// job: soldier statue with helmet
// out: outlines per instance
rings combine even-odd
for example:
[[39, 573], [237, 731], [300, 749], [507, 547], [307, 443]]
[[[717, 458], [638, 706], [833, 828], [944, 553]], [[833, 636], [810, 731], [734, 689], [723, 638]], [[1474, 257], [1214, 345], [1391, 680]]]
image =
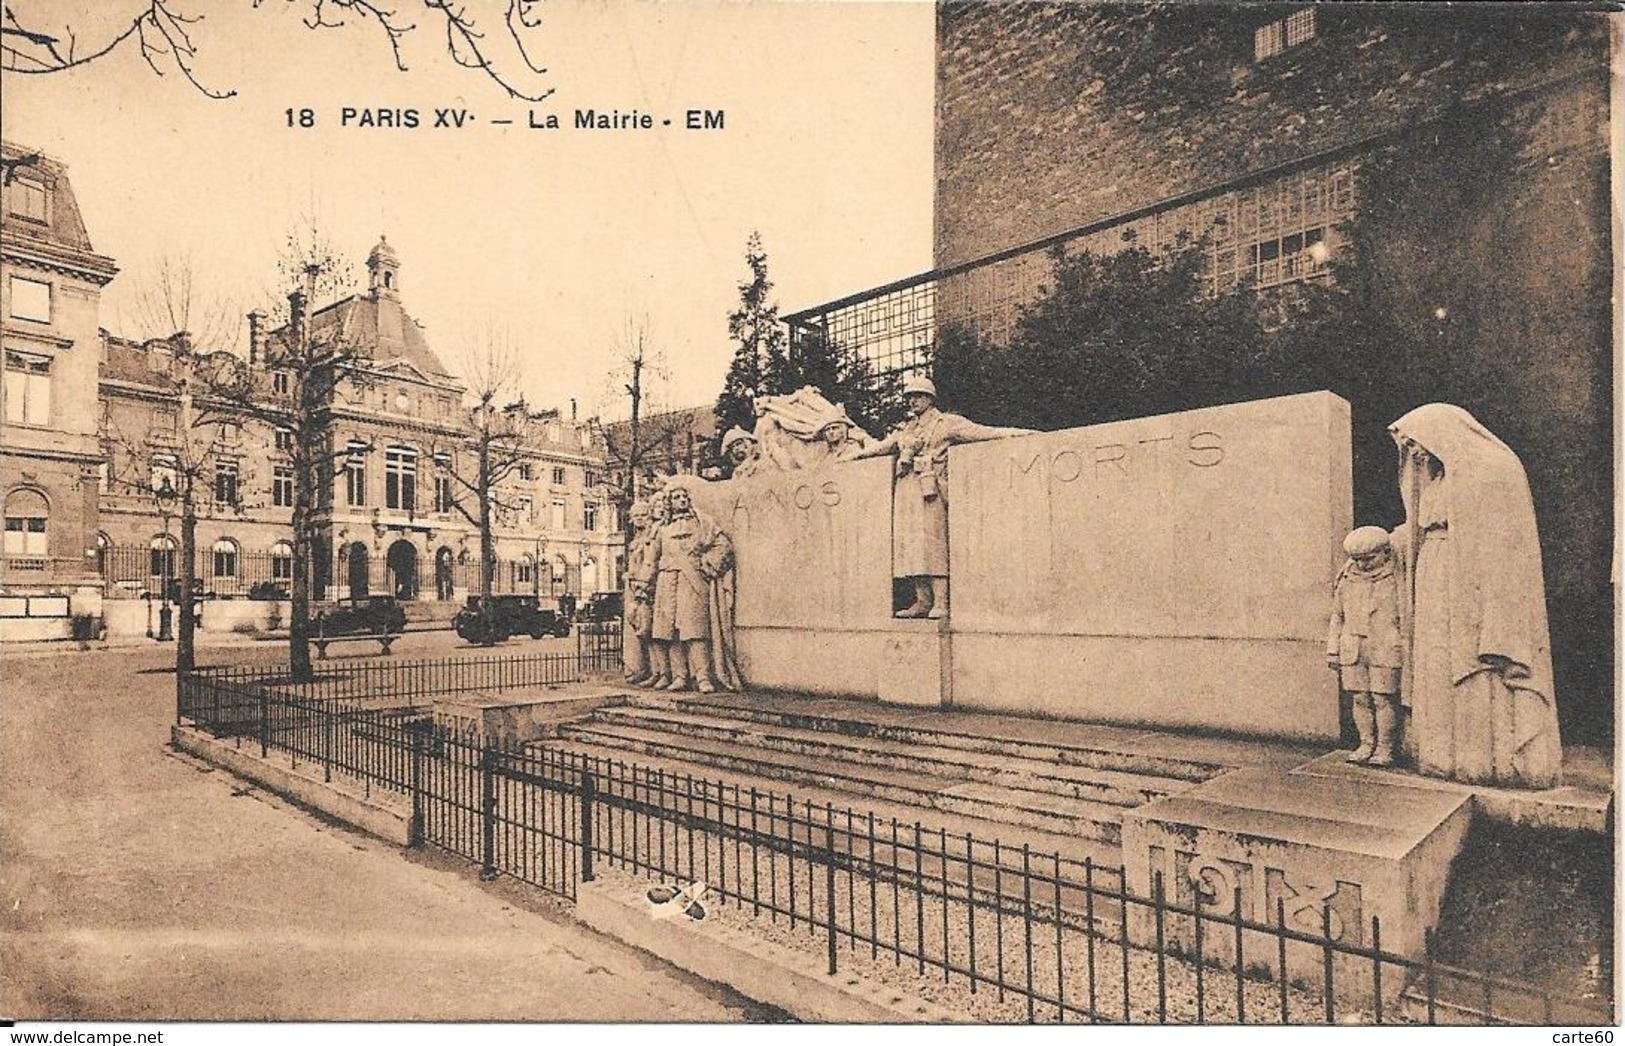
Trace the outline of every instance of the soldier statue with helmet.
[[848, 456], [852, 459], [895, 455], [893, 547], [893, 575], [913, 583], [913, 602], [895, 616], [912, 618], [945, 616], [948, 601], [947, 454], [952, 445], [1030, 434], [1032, 430], [981, 425], [959, 415], [943, 412], [936, 405], [936, 389], [931, 379], [915, 376], [906, 381], [902, 390], [910, 417], [884, 438]]

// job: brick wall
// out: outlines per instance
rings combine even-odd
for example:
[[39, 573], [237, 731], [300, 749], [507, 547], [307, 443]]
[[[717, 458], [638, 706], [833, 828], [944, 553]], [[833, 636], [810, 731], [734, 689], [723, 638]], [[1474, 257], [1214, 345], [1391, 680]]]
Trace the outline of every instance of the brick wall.
[[1267, 5], [1257, 8], [1205, 5], [1136, 6], [1025, 3], [945, 5], [938, 14], [935, 263], [941, 268], [1403, 126], [1458, 100], [1523, 88], [1580, 68], [1607, 69], [1608, 39], [1602, 16], [1538, 9], [1457, 9], [1448, 15], [1382, 7], [1331, 10], [1317, 4], [1316, 37], [1260, 63], [1254, 60], [1254, 29], [1303, 5]]

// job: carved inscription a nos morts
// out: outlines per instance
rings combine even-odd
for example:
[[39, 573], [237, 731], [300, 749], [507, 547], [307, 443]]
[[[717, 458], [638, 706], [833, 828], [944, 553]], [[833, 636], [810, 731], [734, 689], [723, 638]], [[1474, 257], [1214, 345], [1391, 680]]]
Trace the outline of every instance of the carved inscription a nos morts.
[[1224, 462], [1226, 451], [1221, 433], [1205, 429], [1178, 435], [1174, 433], [1124, 442], [1103, 442], [1044, 451], [1018, 450], [1011, 455], [1009, 477], [1012, 486], [1018, 478], [1041, 468], [1051, 481], [1061, 483], [1093, 480], [1106, 481], [1116, 477], [1130, 477], [1168, 467], [1213, 468]]

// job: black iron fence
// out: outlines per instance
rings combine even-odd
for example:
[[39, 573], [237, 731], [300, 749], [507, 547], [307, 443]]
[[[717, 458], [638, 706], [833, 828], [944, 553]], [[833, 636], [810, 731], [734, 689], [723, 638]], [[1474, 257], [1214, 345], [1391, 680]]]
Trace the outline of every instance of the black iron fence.
[[[763, 920], [820, 953], [829, 972], [883, 963], [967, 992], [986, 1021], [1133, 1023], [1388, 1023], [1535, 1024], [1612, 1022], [1612, 1011], [1494, 976], [1455, 968], [1385, 950], [1380, 918], [1349, 928], [1331, 906], [1320, 908], [1317, 928], [1291, 921], [1281, 899], [1261, 918], [1246, 916], [1241, 891], [1176, 900], [1158, 876], [1147, 896], [1132, 889], [1119, 868], [803, 799], [726, 782], [549, 747], [505, 745], [475, 720], [430, 716], [418, 699], [477, 690], [514, 689], [557, 680], [565, 672], [555, 656], [389, 664], [340, 669], [312, 683], [292, 684], [275, 669], [224, 669], [184, 674], [178, 683], [179, 718], [213, 734], [349, 778], [411, 807], [412, 837], [477, 863], [484, 878], [507, 875], [573, 900], [580, 883], [611, 873], [683, 888], [703, 883], [715, 916]], [[580, 676], [586, 658], [564, 655]]]
[[[421, 600], [453, 600], [458, 593], [478, 593], [481, 584], [478, 561], [414, 562], [406, 576], [383, 554], [360, 557], [347, 556], [333, 567], [326, 597], [335, 597], [341, 590], [351, 595], [394, 595]], [[230, 542], [217, 547], [200, 544], [194, 555], [194, 575], [201, 594], [218, 598], [287, 599], [290, 595], [293, 571], [291, 546], [265, 550], [245, 550]], [[183, 567], [178, 537], [158, 538], [151, 546], [106, 546], [96, 550], [94, 566], [108, 595], [162, 593], [166, 587], [176, 592]], [[575, 592], [580, 586], [579, 567], [559, 571], [546, 560], [498, 559], [493, 564], [493, 592], [500, 594], [533, 594], [547, 602]]]

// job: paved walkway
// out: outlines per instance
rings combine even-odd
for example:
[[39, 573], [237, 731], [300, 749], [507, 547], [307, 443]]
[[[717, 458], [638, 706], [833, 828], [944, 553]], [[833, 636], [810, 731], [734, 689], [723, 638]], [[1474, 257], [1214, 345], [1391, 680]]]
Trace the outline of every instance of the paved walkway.
[[579, 927], [532, 890], [480, 884], [464, 863], [417, 857], [319, 820], [165, 748], [173, 707], [173, 677], [164, 670], [168, 649], [66, 652], [50, 658], [5, 659], [0, 747], [0, 1014], [10, 1018], [655, 1021], [736, 1021], [771, 1016], [716, 988]]

